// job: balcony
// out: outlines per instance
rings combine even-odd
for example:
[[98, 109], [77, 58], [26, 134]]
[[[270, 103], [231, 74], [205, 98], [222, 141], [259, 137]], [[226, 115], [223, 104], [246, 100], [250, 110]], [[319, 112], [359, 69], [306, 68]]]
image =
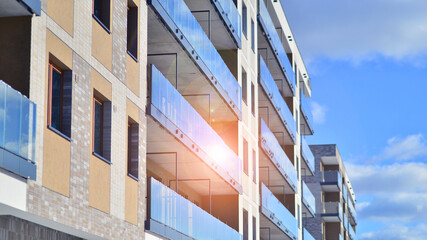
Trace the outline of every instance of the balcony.
[[306, 228], [304, 228], [303, 233], [303, 240], [315, 240], [313, 236], [308, 232]]
[[261, 239], [287, 239], [296, 240], [298, 236], [298, 228], [296, 219], [287, 209], [274, 195], [263, 183], [261, 186], [261, 203], [260, 212], [263, 214], [260, 214], [260, 221], [261, 229], [269, 228], [271, 231], [261, 231], [260, 234]]
[[186, 4], [196, 17], [204, 28], [205, 32], [217, 49], [232, 49], [241, 48], [241, 16], [233, 0], [217, 0], [213, 1], [209, 0], [185, 0]]
[[[295, 168], [278, 142], [274, 134], [270, 130], [267, 126], [263, 119], [261, 117], [260, 122], [260, 141], [261, 149], [263, 150], [260, 154], [260, 174], [262, 178], [264, 178], [269, 186], [273, 185], [276, 186], [284, 186], [285, 192], [287, 194], [295, 193], [297, 185], [297, 173]], [[264, 170], [268, 170], [267, 174], [264, 174]], [[288, 183], [285, 186], [284, 183]]]
[[334, 170], [336, 171], [323, 171], [322, 174], [322, 179], [321, 186], [323, 191], [328, 192], [338, 192], [341, 190], [342, 186], [342, 179], [341, 175], [338, 170]]
[[[259, 0], [259, 12], [257, 17], [260, 26], [258, 29], [258, 48], [259, 54], [263, 56], [266, 61], [269, 68], [275, 80], [282, 80], [283, 85], [280, 85], [280, 89], [284, 96], [294, 96], [294, 87], [296, 76], [293, 70], [292, 64], [288, 58], [287, 53], [284, 48], [283, 44], [278, 34], [273, 20], [272, 19], [267, 7], [264, 2], [265, 1]], [[291, 52], [289, 47], [288, 52]]]
[[307, 99], [301, 95], [300, 98], [301, 104], [300, 108], [301, 108], [300, 112], [301, 122], [301, 134], [304, 135], [312, 135], [314, 134], [313, 125], [313, 117], [310, 109], [306, 101], [307, 101]]
[[315, 207], [316, 207], [315, 203], [316, 201], [314, 196], [308, 187], [305, 182], [301, 182], [303, 183], [303, 206], [303, 213], [305, 213], [307, 217], [308, 216], [315, 217], [315, 212], [316, 214]]
[[36, 104], [31, 101], [26, 97], [18, 92], [2, 81], [0, 79], [0, 167], [16, 174], [22, 177], [36, 180], [35, 150], [36, 148]]
[[357, 240], [357, 236], [355, 232], [351, 226], [349, 228], [348, 234], [350, 239], [353, 240]]
[[341, 222], [342, 220], [343, 213], [342, 204], [339, 202], [323, 202], [323, 208], [322, 217], [325, 222]]
[[[152, 117], [148, 118], [147, 125], [150, 132], [147, 136], [147, 142], [148, 154], [162, 152], [176, 153], [180, 157], [175, 161], [160, 155], [156, 157], [150, 155], [150, 160], [160, 165], [168, 173], [175, 175], [179, 169], [179, 177], [183, 179], [210, 179], [211, 183], [212, 194], [233, 194], [242, 191], [241, 180], [241, 175], [242, 169], [241, 160], [226, 144], [222, 139], [198, 113], [180, 94], [160, 72], [154, 65], [150, 65], [150, 71], [149, 104], [146, 112]], [[195, 191], [209, 195], [203, 187], [197, 185]]]
[[346, 184], [344, 184], [342, 190], [342, 194], [343, 202], [346, 203], [347, 203], [348, 193], [347, 187]]
[[[148, 63], [156, 65], [165, 77], [171, 81], [178, 90], [190, 103], [200, 113], [204, 113], [204, 117], [208, 122], [213, 121], [221, 122], [234, 121], [241, 119], [241, 104], [242, 94], [240, 85], [224, 61], [211, 41], [205, 33], [203, 29], [183, 0], [151, 0], [147, 2], [150, 5], [148, 13]], [[201, 97], [204, 97], [203, 101], [199, 101]]]
[[343, 224], [344, 230], [348, 230], [348, 218], [346, 213], [344, 214], [343, 215]]
[[353, 226], [357, 224], [357, 214], [354, 206], [351, 202], [347, 204], [348, 206], [350, 221], [351, 225], [353, 225]]
[[39, 16], [41, 12], [41, 1], [39, 0], [1, 0], [0, 3], [0, 17], [9, 17], [26, 16], [30, 16], [33, 14], [35, 14]]
[[263, 59], [262, 56], [259, 56], [259, 82], [261, 86], [258, 91], [259, 101], [259, 114], [267, 123], [269, 127], [273, 132], [278, 133], [278, 132], [283, 133], [283, 137], [278, 140], [281, 145], [294, 145], [296, 142], [296, 123], [290, 110], [288, 106], [280, 93], [278, 88]]
[[211, 215], [199, 207], [153, 178], [150, 177], [147, 197], [148, 201], [147, 218], [145, 226], [147, 230], [157, 235], [170, 239], [220, 239], [241, 240], [242, 236], [235, 230]]
[[305, 161], [302, 161], [302, 168], [307, 170], [302, 172], [304, 176], [305, 175], [314, 176], [315, 172], [315, 158], [312, 152], [305, 139], [306, 138], [300, 138], [302, 139], [301, 146], [301, 153], [302, 159]]

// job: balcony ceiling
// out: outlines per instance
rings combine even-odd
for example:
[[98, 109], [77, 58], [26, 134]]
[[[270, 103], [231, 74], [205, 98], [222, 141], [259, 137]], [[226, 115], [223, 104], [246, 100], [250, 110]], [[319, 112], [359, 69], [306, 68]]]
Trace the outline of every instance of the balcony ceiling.
[[[226, 26], [223, 22], [220, 16], [211, 2], [211, 0], [184, 0], [201, 26], [206, 34], [217, 49], [222, 50], [233, 49], [237, 49], [236, 45]], [[209, 26], [208, 17], [210, 15], [211, 19], [210, 26], [211, 30], [209, 36]], [[196, 14], [195, 11], [199, 11]], [[207, 11], [209, 11], [209, 15], [208, 15]]]
[[25, 6], [18, 1], [16, 0], [0, 0], [0, 17], [5, 17], [24, 16], [31, 16], [32, 14]]
[[[236, 121], [237, 118], [227, 104], [216, 90], [210, 83], [205, 76], [194, 63], [187, 53], [180, 45], [155, 13], [149, 7], [148, 48], [148, 63], [156, 66], [162, 73], [174, 86], [178, 85], [178, 90], [184, 97], [198, 112], [209, 124], [211, 120], [218, 122]], [[176, 77], [176, 68], [178, 68], [178, 80]], [[175, 62], [178, 58], [178, 64]], [[160, 54], [155, 56], [152, 54]]]
[[[176, 176], [176, 169], [178, 169], [178, 179], [211, 179], [211, 194], [216, 195], [222, 195], [237, 194], [233, 187], [220, 176], [202, 160], [177, 139], [150, 117], [147, 120], [147, 128], [150, 132], [147, 136], [147, 163], [154, 163], [164, 171], [173, 176]], [[209, 196], [209, 186], [207, 181], [192, 181], [187, 183], [187, 185], [200, 194], [204, 196]], [[175, 160], [175, 151], [178, 156], [178, 166]], [[169, 153], [167, 154], [155, 154], [157, 153]], [[175, 186], [173, 182], [170, 186]], [[150, 168], [149, 164], [146, 168]]]

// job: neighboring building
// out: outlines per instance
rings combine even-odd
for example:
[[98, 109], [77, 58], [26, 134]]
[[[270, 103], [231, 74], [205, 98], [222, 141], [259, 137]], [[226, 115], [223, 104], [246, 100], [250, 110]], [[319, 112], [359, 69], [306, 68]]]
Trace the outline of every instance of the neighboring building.
[[305, 219], [305, 226], [316, 240], [357, 240], [356, 232], [357, 218], [355, 207], [355, 195], [348, 175], [336, 145], [332, 144], [329, 145], [309, 145], [315, 157], [316, 167], [316, 173], [314, 177], [305, 177], [308, 187], [314, 195], [316, 200], [316, 210], [318, 214], [315, 218], [309, 218]]
[[310, 79], [285, 16], [281, 1], [271, 0], [77, 0], [2, 0], [0, 7], [0, 91], [0, 237], [47, 239], [241, 239], [245, 240], [312, 239], [302, 221], [320, 215], [314, 195], [303, 180], [316, 175], [314, 157], [303, 136], [313, 134], [312, 120], [305, 102], [311, 95]]

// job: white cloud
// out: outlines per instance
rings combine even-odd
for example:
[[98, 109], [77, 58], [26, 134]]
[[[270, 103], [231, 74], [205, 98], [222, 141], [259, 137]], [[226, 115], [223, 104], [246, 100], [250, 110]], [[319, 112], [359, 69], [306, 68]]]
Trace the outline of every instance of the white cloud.
[[410, 135], [403, 139], [395, 137], [388, 139], [388, 144], [383, 153], [382, 157], [386, 159], [407, 160], [411, 160], [418, 157], [427, 156], [427, 142], [422, 134], [416, 134], [414, 135]]
[[321, 105], [318, 103], [314, 101], [311, 101], [311, 111], [313, 118], [314, 123], [321, 124], [325, 122], [326, 120], [326, 113], [327, 109], [326, 106]]
[[425, 239], [427, 235], [427, 224], [420, 224], [413, 226], [407, 226], [400, 224], [391, 224], [379, 230], [374, 232], [370, 232], [362, 234], [360, 238], [362, 240], [381, 240], [385, 239], [390, 240], [416, 240]]
[[427, 222], [427, 184], [422, 184], [427, 182], [427, 163], [396, 163], [392, 165], [382, 166], [347, 164], [347, 169], [357, 196], [362, 197], [368, 197], [373, 200], [361, 202], [357, 204], [358, 217], [362, 220], [366, 219], [375, 221], [386, 222], [397, 221], [411, 223], [419, 221]]
[[308, 0], [282, 0], [288, 18], [294, 34], [306, 60], [318, 56], [325, 56], [335, 59], [347, 59], [357, 61], [374, 59], [378, 55], [389, 57], [400, 60], [404, 59], [413, 61], [416, 65], [420, 61], [418, 57], [427, 55], [427, 16], [425, 12], [427, 8], [427, 1], [423, 0], [365, 0], [353, 1], [331, 0], [316, 1]]

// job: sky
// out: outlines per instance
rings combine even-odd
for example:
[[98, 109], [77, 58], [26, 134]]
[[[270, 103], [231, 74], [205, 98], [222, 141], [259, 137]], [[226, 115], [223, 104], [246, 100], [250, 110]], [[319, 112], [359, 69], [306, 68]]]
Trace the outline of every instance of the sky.
[[356, 194], [358, 219], [357, 234], [360, 240], [414, 240], [427, 239], [427, 0], [281, 0], [296, 41], [303, 57], [312, 83], [312, 96], [310, 103], [313, 118], [315, 135], [306, 138], [309, 144], [319, 144], [336, 143], [344, 162]]

